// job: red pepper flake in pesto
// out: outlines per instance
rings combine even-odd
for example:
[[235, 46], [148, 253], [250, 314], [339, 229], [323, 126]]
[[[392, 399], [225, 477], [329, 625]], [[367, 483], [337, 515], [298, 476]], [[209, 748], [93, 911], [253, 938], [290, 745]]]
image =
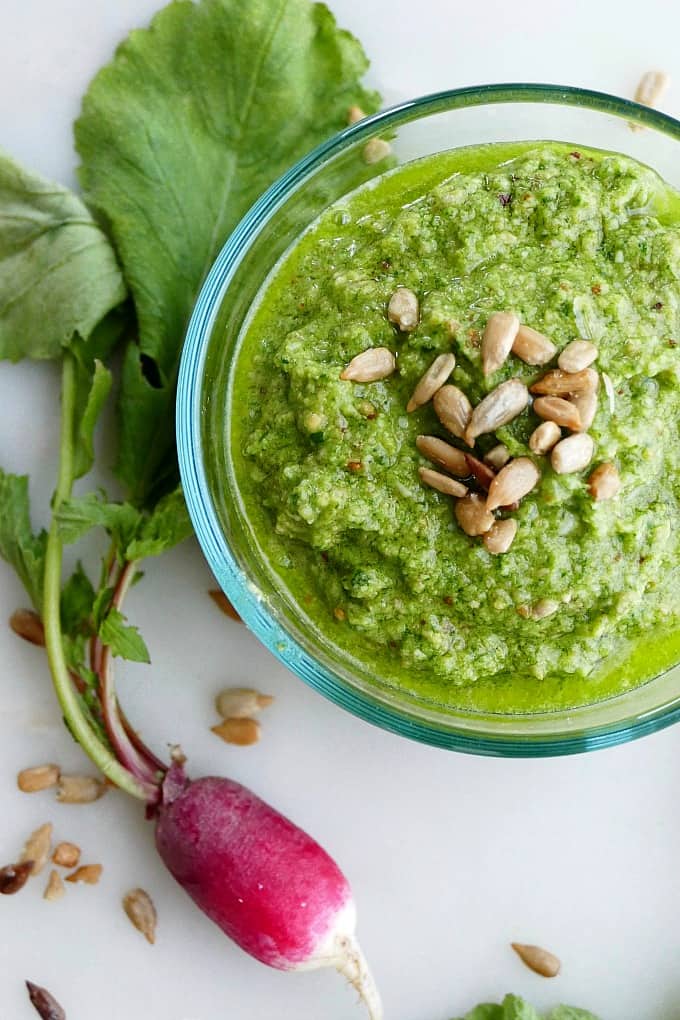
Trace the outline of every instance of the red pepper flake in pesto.
[[657, 301], [652, 307], [653, 310], [658, 311], [662, 310], [663, 308], [663, 304], [661, 301]]
[[454, 604], [454, 600], [452, 596], [448, 595], [443, 597], [443, 601], [446, 605], [451, 606]]
[[569, 153], [569, 156], [577, 160], [581, 158], [581, 153], [578, 151], [573, 151]]
[[596, 284], [592, 285], [591, 290], [594, 295], [600, 295], [601, 293], [601, 285], [599, 284]]
[[333, 614], [336, 619], [341, 622], [346, 619], [346, 614], [344, 610], [340, 607], [334, 607]]
[[32, 1004], [35, 1008], [42, 1020], [66, 1020], [66, 1013], [57, 1001], [46, 989], [36, 985], [29, 981], [26, 981], [29, 997]]
[[352, 460], [347, 462], [347, 469], [352, 473], [356, 473], [361, 471], [363, 467], [363, 463], [359, 460]]
[[497, 196], [502, 207], [506, 207], [511, 204], [512, 200], [512, 195], [508, 193], [501, 193]]
[[388, 272], [391, 268], [392, 264], [391, 259], [387, 258], [389, 259], [384, 259], [381, 263], [381, 267], [384, 272]]
[[677, 346], [677, 341], [669, 337], [668, 342], [668, 346], [671, 348], [676, 348]]

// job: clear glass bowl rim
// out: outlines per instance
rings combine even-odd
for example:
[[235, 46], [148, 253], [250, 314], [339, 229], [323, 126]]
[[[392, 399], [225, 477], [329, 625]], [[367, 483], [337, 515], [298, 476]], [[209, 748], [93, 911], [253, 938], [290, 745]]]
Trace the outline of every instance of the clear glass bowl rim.
[[621, 97], [577, 87], [535, 83], [498, 83], [442, 91], [402, 102], [350, 126], [315, 148], [270, 186], [245, 215], [224, 244], [203, 284], [190, 318], [180, 364], [176, 412], [176, 429], [180, 473], [185, 497], [198, 541], [213, 573], [246, 625], [283, 664], [324, 696], [359, 717], [389, 731], [434, 746], [486, 756], [513, 757], [544, 757], [571, 754], [617, 745], [657, 731], [680, 720], [680, 698], [660, 709], [604, 726], [551, 736], [511, 737], [479, 734], [438, 726], [408, 714], [403, 715], [383, 703], [370, 701], [358, 689], [351, 689], [315, 659], [270, 614], [240, 568], [223, 533], [211, 499], [202, 453], [200, 419], [204, 361], [218, 308], [233, 275], [250, 242], [290, 194], [324, 162], [356, 142], [388, 130], [416, 116], [496, 103], [543, 103], [573, 106], [626, 118], [680, 140], [680, 120]]

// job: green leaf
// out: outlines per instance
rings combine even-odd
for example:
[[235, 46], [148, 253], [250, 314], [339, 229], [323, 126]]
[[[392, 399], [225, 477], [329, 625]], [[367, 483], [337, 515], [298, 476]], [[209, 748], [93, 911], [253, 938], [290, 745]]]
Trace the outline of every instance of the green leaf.
[[[510, 994], [504, 998], [502, 1005], [490, 1004], [481, 1004], [462, 1017], [457, 1020], [540, 1020], [539, 1013], [529, 1003], [517, 996]], [[568, 1006], [558, 1006], [546, 1016], [545, 1020], [599, 1020], [592, 1014], [583, 1010]]]
[[108, 612], [99, 628], [99, 636], [105, 644], [109, 645], [113, 655], [137, 662], [150, 663], [149, 653], [145, 643], [136, 627], [126, 623], [126, 619], [120, 611], [114, 607]]
[[35, 535], [31, 526], [27, 476], [18, 476], [5, 473], [0, 468], [0, 555], [13, 567], [23, 584], [37, 612], [42, 613], [42, 590], [47, 536], [44, 530]]
[[126, 548], [134, 537], [142, 521], [142, 515], [128, 503], [108, 503], [96, 493], [89, 493], [84, 496], [71, 499], [62, 503], [56, 513], [62, 541], [67, 544], [76, 542], [93, 527], [101, 526], [107, 531], [120, 549]]
[[137, 536], [125, 550], [125, 557], [130, 560], [140, 560], [144, 558], [158, 555], [184, 540], [192, 534], [193, 530], [182, 491], [178, 488], [160, 500], [150, 515], [144, 519]]
[[61, 598], [61, 614], [62, 628], [65, 633], [72, 635], [86, 631], [90, 633], [93, 604], [95, 599], [95, 591], [80, 562], [78, 562], [76, 569], [63, 588]]
[[74, 455], [74, 477], [79, 478], [90, 470], [94, 462], [94, 430], [112, 385], [112, 374], [100, 361], [96, 359], [84, 404], [77, 419]]
[[599, 1020], [594, 1014], [584, 1010], [569, 1006], [559, 1006], [548, 1015], [547, 1020]]
[[75, 333], [87, 338], [98, 322], [126, 297], [126, 289], [111, 244], [82, 201], [67, 189], [23, 169], [5, 154], [0, 152], [0, 357], [16, 361], [24, 357], [39, 359], [59, 357], [63, 348], [69, 345]]
[[458, 1020], [504, 1020], [503, 1006], [492, 1004], [480, 1004], [462, 1018], [458, 1018]]
[[199, 288], [215, 256], [240, 217], [270, 183], [313, 146], [345, 125], [348, 107], [356, 103], [369, 112], [377, 108], [379, 98], [359, 85], [368, 63], [358, 40], [338, 28], [327, 7], [304, 0], [250, 0], [245, 17], [242, 0], [175, 0], [155, 17], [148, 29], [133, 32], [89, 86], [76, 127], [76, 145], [82, 160], [80, 177], [88, 202], [101, 213], [113, 236], [135, 304], [139, 326], [139, 346], [132, 344], [125, 355], [120, 406], [122, 440], [117, 470], [138, 504], [144, 504], [176, 483], [173, 417], [177, 365], [188, 319]]
[[114, 592], [113, 587], [102, 587], [97, 594], [92, 607], [94, 626], [96, 632], [99, 633], [102, 623], [111, 604]]

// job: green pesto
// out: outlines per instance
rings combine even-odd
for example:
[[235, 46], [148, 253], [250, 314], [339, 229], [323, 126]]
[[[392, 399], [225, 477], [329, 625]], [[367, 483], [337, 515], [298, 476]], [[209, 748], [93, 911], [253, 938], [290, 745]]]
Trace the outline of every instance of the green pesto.
[[[326, 211], [277, 267], [244, 334], [234, 374], [232, 452], [244, 508], [260, 546], [301, 607], [332, 644], [363, 662], [381, 680], [445, 705], [488, 711], [525, 712], [589, 703], [637, 685], [680, 658], [680, 446], [678, 442], [680, 341], [680, 198], [653, 171], [623, 156], [545, 142], [454, 150], [393, 170]], [[590, 470], [559, 477], [545, 458], [536, 458], [543, 477], [516, 514], [519, 532], [508, 554], [493, 556], [456, 526], [450, 499], [420, 485], [415, 437], [421, 432], [448, 438], [429, 405], [408, 416], [404, 407], [418, 379], [438, 353], [453, 350], [458, 361], [451, 379], [475, 402], [506, 378], [518, 375], [529, 384], [543, 372], [512, 357], [488, 380], [481, 373], [479, 338], [488, 317], [494, 310], [511, 310], [562, 348], [575, 337], [590, 337], [600, 350], [597, 366], [613, 383], [613, 400], [600, 388], [598, 410], [591, 432], [597, 447]], [[384, 381], [363, 385], [338, 379], [343, 368], [360, 350], [384, 344], [397, 354], [399, 372]], [[386, 320], [386, 302], [397, 285], [409, 286], [420, 297], [421, 319], [416, 331], [403, 336]], [[477, 442], [478, 451], [503, 440], [515, 456], [529, 454], [527, 440], [540, 420], [529, 410], [509, 426]], [[594, 503], [585, 484], [589, 471], [602, 460], [616, 463], [624, 486], [616, 500]], [[542, 620], [524, 619], [517, 609], [551, 598], [560, 608]]]

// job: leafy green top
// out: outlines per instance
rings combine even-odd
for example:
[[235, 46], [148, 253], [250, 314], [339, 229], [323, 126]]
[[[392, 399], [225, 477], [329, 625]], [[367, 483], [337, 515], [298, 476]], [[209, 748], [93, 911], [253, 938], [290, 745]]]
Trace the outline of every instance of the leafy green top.
[[[529, 1003], [517, 996], [509, 994], [504, 999], [502, 1004], [481, 1004], [457, 1020], [541, 1020], [540, 1014]], [[569, 1006], [558, 1006], [544, 1016], [544, 1020], [599, 1020], [591, 1012]]]
[[15, 361], [24, 358], [57, 358], [76, 333], [87, 338], [105, 314], [125, 300], [126, 289], [113, 250], [107, 238], [81, 200], [68, 190], [20, 167], [5, 154], [0, 153], [0, 357]]
[[187, 323], [197, 292], [216, 254], [239, 219], [266, 187], [309, 149], [345, 124], [348, 107], [356, 102], [369, 112], [377, 107], [379, 98], [359, 85], [368, 63], [358, 40], [338, 28], [327, 6], [302, 0], [253, 0], [246, 7], [233, 0], [175, 0], [155, 16], [149, 28], [133, 32], [89, 86], [76, 127], [76, 145], [83, 162], [79, 174], [87, 200], [108, 223], [135, 303], [140, 341], [129, 346], [125, 357], [121, 399], [121, 441], [118, 470], [136, 505], [143, 505], [173, 485], [176, 470], [172, 421], [177, 366]]

